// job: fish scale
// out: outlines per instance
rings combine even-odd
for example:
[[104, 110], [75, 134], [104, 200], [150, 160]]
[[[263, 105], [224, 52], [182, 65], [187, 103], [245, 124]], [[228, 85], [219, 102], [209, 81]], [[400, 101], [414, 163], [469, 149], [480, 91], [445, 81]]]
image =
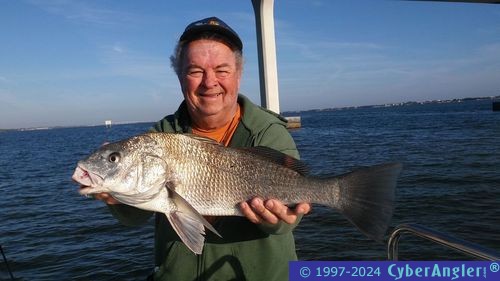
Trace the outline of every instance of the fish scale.
[[[302, 177], [298, 173], [275, 164], [262, 161], [257, 161], [244, 155], [236, 154], [236, 157], [226, 154], [235, 154], [223, 147], [218, 147], [208, 143], [206, 150], [190, 150], [196, 152], [189, 155], [183, 160], [190, 163], [178, 167], [177, 171], [193, 181], [184, 185], [176, 190], [179, 194], [183, 194], [188, 200], [202, 215], [232, 215], [238, 211], [237, 204], [258, 195], [267, 198], [273, 197], [288, 203], [298, 198], [291, 197], [286, 186], [291, 186], [295, 178], [295, 186]], [[280, 177], [267, 175], [276, 175], [280, 173], [269, 173], [270, 168], [287, 171], [289, 175]], [[320, 199], [321, 194], [311, 192], [307, 187], [308, 194], [303, 198], [310, 201], [314, 195]], [[219, 206], [217, 214], [209, 211], [215, 203]], [[204, 167], [199, 174], [189, 167]], [[221, 155], [217, 158], [206, 156], [210, 154]], [[248, 166], [257, 168], [251, 171]], [[286, 192], [275, 192], [281, 190]]]

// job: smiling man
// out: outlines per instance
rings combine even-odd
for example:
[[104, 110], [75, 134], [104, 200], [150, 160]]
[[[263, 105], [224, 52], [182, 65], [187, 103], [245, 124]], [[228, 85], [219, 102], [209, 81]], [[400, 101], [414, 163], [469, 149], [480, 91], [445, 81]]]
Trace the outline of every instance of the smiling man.
[[[237, 147], [265, 146], [297, 158], [299, 157], [294, 141], [286, 128], [286, 120], [274, 113], [255, 105], [239, 92], [243, 63], [243, 45], [237, 33], [217, 17], [212, 17], [198, 21], [187, 26], [179, 41], [171, 58], [171, 62], [180, 82], [184, 100], [175, 113], [167, 116], [154, 125], [152, 131], [163, 132], [190, 133], [210, 138], [226, 146]], [[202, 255], [195, 255], [182, 243], [164, 215], [157, 213], [155, 223], [155, 273], [150, 277], [157, 280], [288, 280], [288, 261], [296, 259], [295, 244], [292, 231], [299, 221], [302, 215], [310, 211], [310, 205], [305, 203], [298, 204], [295, 208], [289, 208], [280, 202], [272, 199], [266, 200], [256, 197], [239, 205], [244, 217], [208, 217], [207, 219], [222, 237], [207, 233]], [[95, 197], [104, 201], [110, 206], [112, 214], [123, 223], [129, 225], [137, 225], [145, 222], [153, 213], [121, 204], [107, 194], [100, 194]]]

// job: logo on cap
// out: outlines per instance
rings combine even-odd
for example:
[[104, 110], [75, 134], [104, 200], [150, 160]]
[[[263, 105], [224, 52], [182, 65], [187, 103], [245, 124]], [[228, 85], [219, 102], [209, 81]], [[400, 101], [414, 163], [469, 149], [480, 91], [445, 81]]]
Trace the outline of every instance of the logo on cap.
[[221, 24], [217, 21], [215, 20], [212, 20], [208, 21], [208, 24], [211, 25], [219, 25]]

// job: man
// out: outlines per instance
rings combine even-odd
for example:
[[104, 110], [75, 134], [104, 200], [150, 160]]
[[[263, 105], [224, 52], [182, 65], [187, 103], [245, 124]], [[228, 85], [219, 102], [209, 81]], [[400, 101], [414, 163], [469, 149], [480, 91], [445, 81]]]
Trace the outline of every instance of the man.
[[[285, 127], [286, 121], [278, 115], [252, 104], [246, 97], [238, 94], [243, 66], [242, 43], [236, 32], [218, 18], [213, 17], [194, 22], [187, 26], [179, 41], [174, 54], [171, 58], [172, 65], [178, 77], [184, 97], [184, 101], [175, 113], [166, 117], [154, 125], [152, 131], [164, 132], [191, 133], [211, 138], [227, 146], [235, 147], [266, 146], [298, 158], [298, 152], [292, 138]], [[208, 217], [207, 219], [223, 237], [221, 238], [211, 233], [207, 233], [202, 255], [195, 255], [183, 244], [163, 214], [156, 214], [155, 225], [155, 254], [156, 268], [153, 280], [288, 280], [288, 261], [296, 259], [294, 239], [291, 232], [300, 219], [301, 215], [310, 211], [310, 205], [305, 203], [298, 204], [293, 210], [276, 200], [264, 200], [260, 198], [254, 198], [248, 202], [241, 202], [240, 207], [245, 217]], [[137, 225], [145, 222], [153, 213], [120, 204], [107, 194], [100, 194], [95, 197], [108, 203], [114, 216], [126, 225]]]

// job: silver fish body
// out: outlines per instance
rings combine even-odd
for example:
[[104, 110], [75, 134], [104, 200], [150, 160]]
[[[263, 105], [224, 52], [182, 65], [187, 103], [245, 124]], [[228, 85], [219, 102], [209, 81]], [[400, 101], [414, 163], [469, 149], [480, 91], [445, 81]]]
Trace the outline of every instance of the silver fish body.
[[165, 213], [171, 224], [185, 244], [195, 253], [201, 253], [204, 240], [204, 226], [218, 235], [216, 230], [202, 216], [221, 216], [242, 215], [238, 207], [239, 203], [257, 196], [267, 199], [273, 198], [288, 204], [303, 202], [317, 203], [331, 207], [341, 212], [364, 233], [375, 240], [381, 240], [389, 224], [392, 215], [395, 185], [402, 166], [397, 163], [386, 164], [360, 169], [350, 173], [326, 179], [307, 176], [306, 169], [301, 162], [291, 157], [268, 148], [228, 148], [210, 140], [192, 135], [161, 133], [148, 133], [103, 146], [87, 158], [79, 162], [72, 178], [86, 187], [80, 190], [80, 194], [89, 194], [107, 192], [123, 203], [147, 210]]

